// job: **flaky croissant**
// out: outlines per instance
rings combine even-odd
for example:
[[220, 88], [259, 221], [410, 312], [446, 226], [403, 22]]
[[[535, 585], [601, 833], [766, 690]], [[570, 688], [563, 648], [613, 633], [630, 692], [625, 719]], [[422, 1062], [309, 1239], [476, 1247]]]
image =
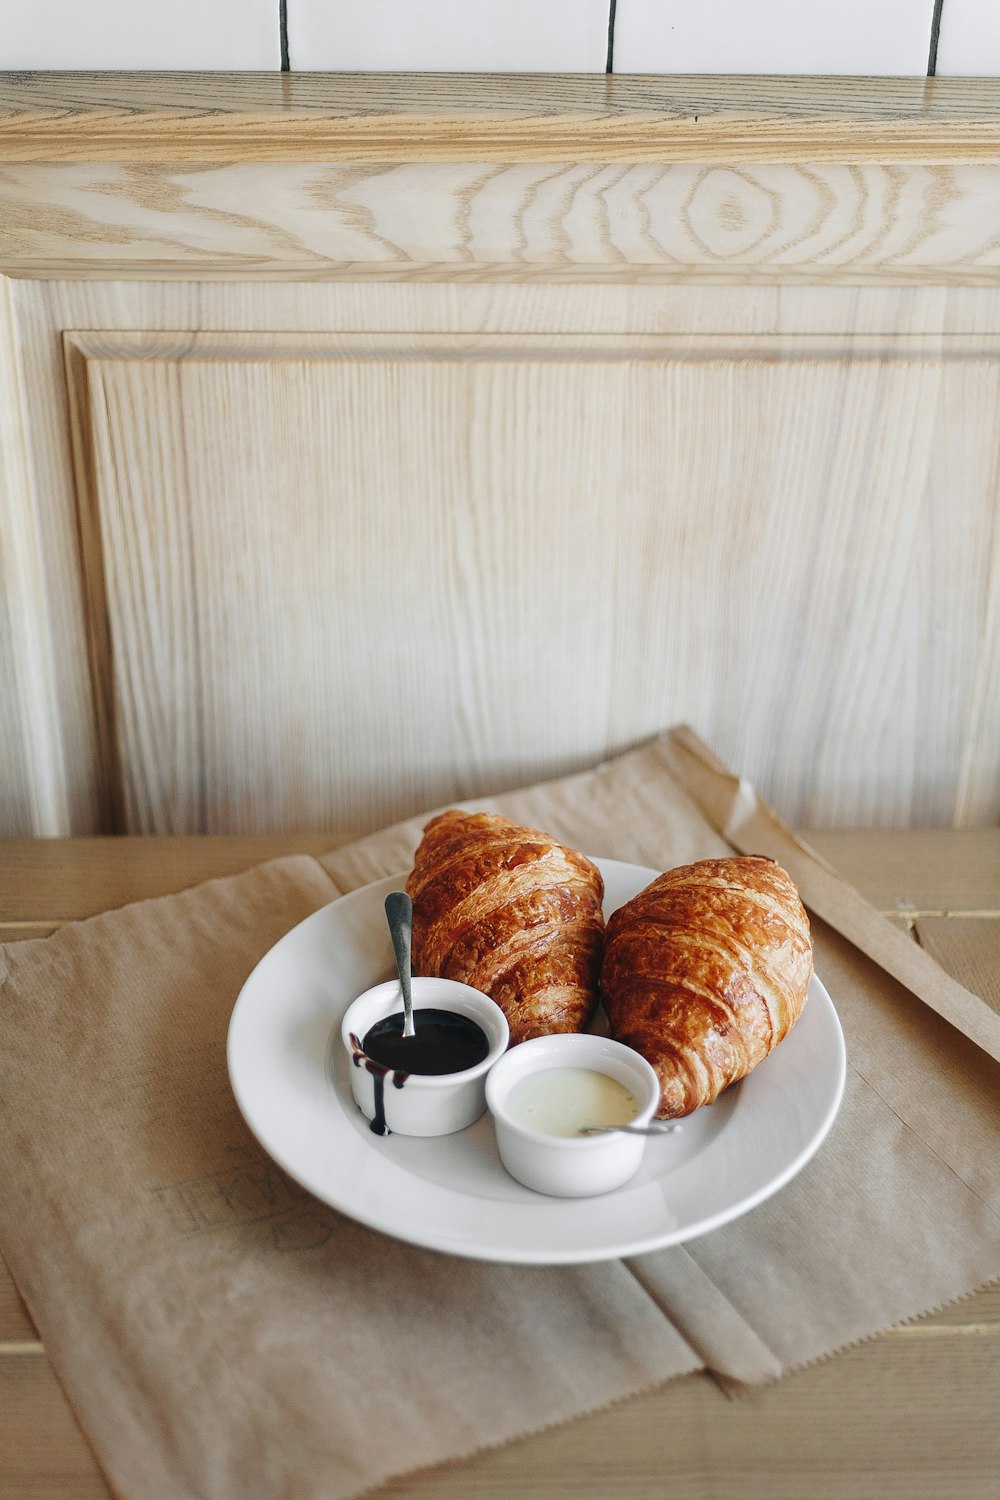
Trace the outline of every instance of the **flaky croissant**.
[[812, 973], [812, 953], [808, 919], [791, 879], [774, 861], [759, 856], [700, 861], [662, 874], [609, 918], [601, 976], [601, 989], [612, 1036], [637, 1050], [652, 1064], [662, 1083], [658, 1118], [677, 1118], [715, 1100], [724, 1088], [748, 1074], [786, 1034], [802, 1012]]
[[547, 1033], [584, 1031], [596, 1008], [603, 927], [601, 873], [586, 858], [537, 830], [519, 826], [500, 816], [449, 810], [428, 823], [406, 886], [414, 905], [412, 957], [415, 973], [458, 980], [488, 993], [508, 1017], [512, 1044]]

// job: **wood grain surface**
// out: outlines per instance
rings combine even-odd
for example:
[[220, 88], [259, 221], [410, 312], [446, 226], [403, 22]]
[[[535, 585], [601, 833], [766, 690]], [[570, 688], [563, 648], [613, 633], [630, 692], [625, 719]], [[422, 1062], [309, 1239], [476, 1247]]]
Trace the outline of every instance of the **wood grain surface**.
[[[379, 1489], [385, 1500], [469, 1500], [506, 1494], [517, 1500], [628, 1495], [631, 1500], [662, 1500], [665, 1481], [686, 1500], [715, 1500], [737, 1494], [761, 1500], [920, 1500], [993, 1500], [1000, 1463], [1000, 1432], [995, 1421], [996, 1371], [1000, 1348], [1000, 1289], [996, 1286], [737, 1400], [729, 1400], [706, 1375], [693, 1376], [604, 1411], [462, 1463], [412, 1476]], [[326, 835], [305, 834], [284, 839], [14, 840], [0, 844], [0, 939], [10, 936], [20, 918], [44, 927], [134, 897], [166, 893], [280, 852], [314, 852], [331, 842]], [[941, 958], [965, 982], [979, 974], [984, 996], [1000, 1006], [1000, 971], [989, 945], [1000, 919], [974, 915], [997, 901], [998, 831], [810, 832], [806, 841], [837, 864], [869, 899], [890, 912], [907, 891], [954, 914], [928, 919]], [[0, 1269], [0, 1471], [6, 1500], [107, 1500], [109, 1493], [8, 1275]]]
[[994, 1009], [1000, 1011], [1000, 913], [992, 917], [941, 917], [927, 916], [916, 919], [915, 934], [918, 940], [944, 968], [968, 988], [987, 999]]
[[963, 162], [995, 159], [1000, 138], [1000, 89], [995, 79], [609, 76], [605, 75], [303, 74], [5, 74], [0, 79], [0, 161], [441, 161], [775, 161]]
[[13, 276], [198, 277], [549, 280], [586, 276], [614, 280], [897, 282], [991, 283], [1000, 265], [1000, 169], [995, 160], [975, 165], [795, 162], [752, 164], [731, 161], [600, 163], [554, 161], [502, 164], [487, 158], [427, 164], [245, 162], [227, 165], [97, 161], [19, 165], [0, 162], [0, 269]]
[[8, 941], [7, 929], [13, 925], [27, 930], [32, 923], [47, 933], [65, 922], [80, 920], [131, 902], [153, 898], [184, 889], [194, 883], [238, 873], [254, 865], [290, 854], [321, 854], [347, 842], [351, 835], [309, 832], [286, 835], [157, 838], [153, 856], [147, 838], [75, 838], [67, 840], [3, 839], [0, 844], [0, 941]]
[[[1000, 340], [970, 336], [622, 336], [520, 332], [500, 334], [354, 335], [92, 334], [68, 336], [93, 690], [104, 730], [102, 783], [110, 828], [131, 833], [256, 832], [314, 826], [374, 827], [416, 810], [584, 765], [680, 720], [692, 722], [792, 820], [866, 825], [991, 821], [1000, 811], [1000, 669], [992, 628], [1000, 587], [996, 496], [1000, 479]], [[953, 474], [963, 472], [962, 526], [953, 525]]]
[[[25, 1346], [39, 1344], [39, 1335], [5, 1263], [0, 1260], [0, 1353], [23, 1353], [28, 1352]], [[0, 942], [16, 940], [16, 930], [5, 927], [0, 930]], [[35, 1354], [41, 1349], [31, 1349]]]
[[897, 914], [911, 918], [949, 915], [1000, 916], [1000, 827], [971, 830], [921, 828], [907, 830], [905, 847], [911, 853], [907, 861], [900, 859], [900, 834], [877, 830], [813, 829], [803, 835], [807, 842], [886, 915]]
[[[997, 404], [991, 351], [1000, 347], [1000, 309], [992, 293], [978, 288], [10, 283], [19, 377], [32, 394], [25, 420], [27, 453], [18, 494], [11, 490], [42, 572], [38, 586], [25, 590], [20, 569], [8, 583], [23, 609], [24, 658], [14, 652], [12, 670], [29, 697], [47, 679], [46, 700], [57, 704], [54, 764], [61, 774], [66, 812], [61, 827], [34, 825], [32, 779], [44, 762], [25, 756], [20, 725], [4, 762], [6, 786], [20, 789], [23, 823], [34, 831], [96, 833], [102, 825], [63, 334], [68, 329], [103, 329], [98, 342], [128, 335], [109, 371], [113, 403], [102, 419], [129, 425], [117, 458], [105, 444], [106, 506], [123, 498], [115, 545], [128, 549], [128, 528], [149, 523], [150, 475], [138, 466], [133, 477], [144, 500], [135, 514], [124, 498], [133, 482], [129, 465], [162, 451], [174, 506], [189, 493], [178, 454], [177, 413], [192, 414], [185, 443], [207, 525], [212, 463], [225, 463], [219, 490], [237, 503], [235, 477], [265, 441], [271, 448], [247, 493], [256, 498], [244, 522], [274, 537], [310, 516], [330, 534], [341, 501], [329, 502], [323, 455], [331, 443], [363, 472], [360, 492], [393, 482], [382, 456], [372, 465], [357, 433], [344, 450], [320, 393], [338, 381], [342, 396], [356, 377], [383, 379], [396, 421], [419, 421], [420, 405], [400, 406], [392, 392], [393, 368], [411, 391], [419, 387], [422, 347], [439, 391], [462, 385], [464, 366], [455, 351], [482, 336], [496, 348], [521, 341], [550, 397], [577, 388], [573, 363], [535, 356], [551, 334], [554, 354], [568, 335], [616, 350], [607, 392], [600, 365], [581, 363], [579, 386], [601, 405], [589, 442], [614, 422], [627, 474], [609, 475], [607, 451], [582, 479], [592, 516], [603, 515], [624, 540], [619, 560], [585, 533], [573, 537], [574, 555], [589, 556], [599, 571], [588, 587], [571, 590], [576, 642], [607, 649], [593, 633], [594, 603], [609, 606], [609, 574], [660, 537], [615, 607], [632, 630], [645, 606], [655, 642], [690, 654], [689, 691], [659, 673], [624, 708], [631, 721], [648, 710], [648, 733], [689, 718], [733, 760], [764, 780], [780, 811], [801, 821], [985, 821], [995, 818], [999, 733], [995, 619], [1000, 529], [993, 521]], [[505, 460], [470, 512], [449, 509], [430, 463], [443, 454], [461, 455], [470, 414], [492, 412], [517, 428], [530, 453], [542, 406], [509, 413], [497, 401], [521, 379], [517, 360], [474, 361], [476, 378], [418, 434], [429, 516], [447, 532], [457, 578], [470, 581], [487, 537], [478, 540], [457, 519], [495, 509], [504, 486], [517, 489], [510, 517], [525, 514], [529, 471], [517, 472]], [[783, 641], [772, 625], [795, 598], [811, 614], [805, 654], [819, 675], [795, 665], [782, 713], [797, 735], [821, 698], [828, 721], [814, 718], [811, 730], [829, 745], [824, 780], [834, 801], [806, 808], [777, 778], [765, 780], [791, 750], [773, 735], [765, 712], [744, 722], [736, 713], [758, 672], [766, 678], [777, 660], [799, 660], [796, 629]], [[740, 651], [763, 633], [777, 654], [758, 659], [730, 702], [703, 675], [721, 633], [740, 631], [737, 599], [727, 584], [766, 575], [766, 609], [752, 611]], [[574, 502], [564, 486], [573, 458], [560, 456], [556, 427], [544, 427], [531, 483], [541, 483], [543, 458], [564, 476], [523, 533], [562, 549], [560, 516]], [[246, 358], [296, 347], [335, 353], [343, 335], [409, 336], [407, 352], [384, 368], [370, 358], [289, 361]], [[257, 431], [230, 399], [276, 382], [303, 395], [288, 424], [276, 432], [273, 407]], [[185, 361], [188, 333], [209, 327], [254, 335], [228, 346], [239, 358]], [[478, 613], [478, 632], [502, 605], [490, 582], [481, 610], [465, 583], [442, 596], [441, 628], [457, 612]], [[482, 707], [470, 688], [461, 722], [445, 731], [479, 747], [496, 705]], [[862, 805], [855, 777], [883, 758], [893, 786], [885, 801]], [[828, 671], [851, 634], [866, 671], [857, 685]], [[245, 450], [232, 449], [232, 472], [211, 425], [221, 402], [220, 432], [248, 426]], [[381, 533], [362, 514], [350, 541], [356, 557], [373, 552]], [[778, 349], [788, 354], [785, 371], [769, 357], [725, 363], [710, 352]], [[748, 554], [712, 536], [730, 505]], [[158, 382], [177, 369], [166, 410], [173, 428], [149, 404]], [[390, 494], [387, 514], [418, 524], [403, 499], [415, 477]], [[262, 566], [288, 578], [288, 558], [259, 559], [247, 578], [252, 593]], [[703, 643], [697, 624], [707, 600], [724, 600]], [[800, 388], [795, 350], [822, 349]], [[503, 769], [504, 784], [527, 781], [534, 768], [515, 761]], [[577, 672], [560, 682], [558, 697], [591, 691]], [[461, 490], [462, 464], [441, 457], [447, 486]], [[89, 536], [102, 566], [107, 549], [91, 507]], [[641, 544], [624, 522], [645, 513], [651, 527]], [[507, 570], [515, 566], [518, 536], [502, 532]], [[762, 422], [746, 426], [744, 398], [754, 392]], [[346, 609], [345, 595], [317, 596], [320, 611]], [[611, 727], [603, 748], [625, 748], [625, 727]], [[574, 769], [583, 753], [549, 762], [552, 773]], [[344, 829], [375, 827], [381, 819], [345, 816]], [[657, 392], [678, 391], [676, 408], [656, 407]], [[488, 442], [506, 448], [506, 428], [488, 430]], [[527, 650], [525, 627], [515, 622], [515, 644]], [[544, 616], [545, 592], [525, 601]], [[545, 558], [529, 558], [529, 573], [540, 576]], [[671, 592], [682, 562], [696, 565]], [[139, 351], [149, 346], [157, 355], [144, 370]], [[646, 572], [654, 557], [663, 565], [660, 581]], [[649, 359], [650, 338], [670, 356]], [[320, 558], [307, 561], [318, 590]], [[873, 361], [871, 339], [891, 356]], [[678, 636], [677, 599], [688, 600]], [[794, 519], [812, 501], [807, 528]], [[405, 810], [429, 805], [434, 788]], [[455, 648], [474, 651], [477, 634]], [[807, 758], [791, 774], [809, 775]]]
[[[7, 707], [0, 717], [0, 829], [12, 834], [36, 832], [28, 740], [29, 728], [30, 679], [18, 669], [18, 628], [22, 617], [21, 568], [15, 559], [27, 531], [31, 494], [27, 481], [27, 444], [19, 362], [9, 282], [0, 280], [0, 534], [4, 539], [0, 560], [0, 702]], [[27, 703], [21, 701], [22, 682], [26, 690]]]
[[[0, 636], [0, 705], [0, 803], [5, 804], [3, 830], [47, 836], [95, 827], [96, 791], [84, 768], [95, 759], [93, 710], [82, 621], [82, 583], [69, 454], [69, 425], [63, 380], [54, 388], [33, 388], [13, 284], [0, 278], [0, 609], [5, 627]], [[56, 488], [48, 488], [45, 460], [51, 455], [59, 469]], [[75, 770], [65, 757], [71, 745], [82, 758]]]
[[29, 437], [30, 399], [26, 386], [10, 282], [0, 276], [0, 706], [0, 829], [9, 833], [55, 834], [65, 829], [70, 819], [65, 771], [60, 757], [63, 737], [53, 665], [57, 650], [52, 633], [53, 619], [47, 608], [45, 551], [37, 505]]

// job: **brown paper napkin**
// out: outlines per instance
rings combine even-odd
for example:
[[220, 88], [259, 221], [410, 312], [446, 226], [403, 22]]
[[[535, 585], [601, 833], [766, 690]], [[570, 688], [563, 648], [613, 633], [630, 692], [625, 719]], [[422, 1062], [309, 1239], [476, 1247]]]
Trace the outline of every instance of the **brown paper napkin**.
[[[116, 1489], [127, 1496], [337, 1500], [411, 1468], [454, 1458], [582, 1413], [703, 1365], [732, 1380], [764, 1380], [1000, 1278], [1000, 1131], [997, 1062], [949, 1020], [832, 929], [852, 924], [851, 902], [826, 904], [815, 960], [845, 1023], [851, 1067], [844, 1107], [830, 1139], [798, 1180], [744, 1219], [691, 1244], [624, 1262], [570, 1269], [487, 1266], [418, 1250], [368, 1231], [309, 1199], [265, 1158], [244, 1127], [227, 1088], [224, 1051], [229, 1012], [244, 977], [281, 933], [339, 892], [407, 866], [423, 820], [415, 820], [317, 861], [299, 857], [70, 926], [51, 938], [0, 949], [0, 1167], [2, 1246], [79, 1416]], [[678, 732], [589, 773], [483, 803], [539, 825], [593, 853], [661, 866], [727, 851], [754, 808], [771, 834], [782, 827], [742, 783], [733, 784], [690, 737]]]

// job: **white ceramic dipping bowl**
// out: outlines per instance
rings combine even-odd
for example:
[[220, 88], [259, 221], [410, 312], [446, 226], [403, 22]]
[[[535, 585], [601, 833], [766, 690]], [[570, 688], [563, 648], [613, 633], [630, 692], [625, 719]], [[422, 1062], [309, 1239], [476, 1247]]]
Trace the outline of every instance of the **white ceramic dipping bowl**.
[[[419, 1010], [431, 1008], [454, 1012], [477, 1023], [486, 1034], [490, 1049], [481, 1063], [459, 1072], [439, 1075], [408, 1074], [402, 1087], [395, 1087], [391, 1069], [382, 1082], [385, 1123], [391, 1133], [427, 1137], [447, 1134], [466, 1128], [485, 1112], [485, 1083], [488, 1072], [505, 1051], [509, 1042], [509, 1029], [503, 1012], [487, 995], [459, 982], [437, 978], [415, 977], [410, 981], [416, 1028], [419, 1033]], [[403, 1004], [398, 980], [390, 980], [365, 991], [350, 1004], [342, 1020], [341, 1036], [350, 1061], [351, 1088], [356, 1103], [369, 1122], [376, 1118], [376, 1076], [366, 1067], [362, 1056], [355, 1062], [358, 1047], [371, 1027], [389, 1016], [402, 1012]]]
[[524, 1185], [536, 1191], [558, 1197], [583, 1197], [611, 1191], [628, 1181], [640, 1167], [646, 1137], [619, 1132], [590, 1136], [556, 1136], [531, 1129], [511, 1118], [506, 1105], [514, 1087], [531, 1073], [560, 1068], [581, 1068], [604, 1072], [631, 1091], [639, 1107], [631, 1124], [647, 1126], [660, 1102], [660, 1086], [654, 1069], [639, 1053], [609, 1038], [585, 1034], [561, 1034], [529, 1040], [514, 1047], [496, 1063], [487, 1079], [486, 1099], [494, 1120], [498, 1149], [506, 1170]]

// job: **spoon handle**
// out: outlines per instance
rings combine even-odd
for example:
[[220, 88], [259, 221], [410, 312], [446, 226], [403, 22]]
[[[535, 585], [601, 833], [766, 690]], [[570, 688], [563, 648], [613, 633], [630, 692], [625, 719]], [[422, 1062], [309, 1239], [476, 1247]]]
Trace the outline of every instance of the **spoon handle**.
[[649, 1136], [659, 1136], [669, 1134], [680, 1128], [677, 1124], [663, 1123], [646, 1126], [622, 1125], [581, 1127], [578, 1133], [582, 1135], [590, 1135], [621, 1132]]
[[391, 892], [385, 899], [385, 910], [398, 971], [403, 998], [404, 1014], [403, 1037], [411, 1037], [415, 1035], [410, 982], [413, 908], [410, 896], [405, 891]]

